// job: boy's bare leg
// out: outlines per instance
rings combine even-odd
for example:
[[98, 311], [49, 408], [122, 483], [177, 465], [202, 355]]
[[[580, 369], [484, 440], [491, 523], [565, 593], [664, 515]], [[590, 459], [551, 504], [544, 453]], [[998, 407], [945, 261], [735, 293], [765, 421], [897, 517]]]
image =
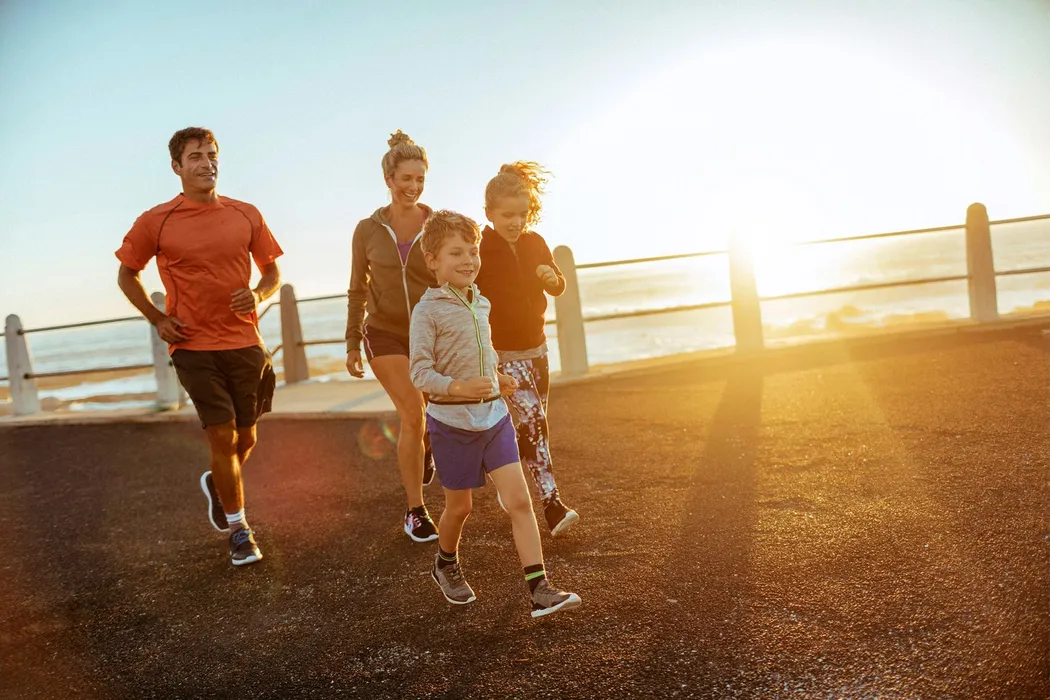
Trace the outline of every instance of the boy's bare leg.
[[542, 564], [543, 560], [540, 536], [530, 497], [528, 488], [520, 462], [516, 462], [491, 471], [489, 474], [499, 493], [501, 501], [511, 518], [514, 541], [522, 566], [529, 567]]
[[445, 507], [439, 522], [439, 545], [441, 550], [450, 554], [456, 553], [466, 519], [470, 515], [472, 508], [472, 493], [470, 489], [452, 490], [443, 488], [445, 497]]

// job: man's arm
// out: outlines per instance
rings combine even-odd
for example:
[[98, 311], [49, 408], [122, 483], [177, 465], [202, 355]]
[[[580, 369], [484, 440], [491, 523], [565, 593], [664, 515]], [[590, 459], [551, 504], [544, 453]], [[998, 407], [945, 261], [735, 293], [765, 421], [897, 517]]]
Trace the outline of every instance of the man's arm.
[[179, 329], [185, 325], [177, 318], [167, 316], [152, 303], [140, 279], [140, 272], [121, 263], [118, 273], [118, 286], [126, 297], [149, 322], [156, 327], [161, 338], [167, 343], [177, 343], [187, 339]]
[[262, 266], [261, 270], [262, 276], [254, 289], [241, 289], [233, 293], [231, 299], [231, 310], [238, 314], [248, 314], [255, 310], [257, 306], [275, 293], [280, 288], [280, 273], [278, 265], [275, 261]]

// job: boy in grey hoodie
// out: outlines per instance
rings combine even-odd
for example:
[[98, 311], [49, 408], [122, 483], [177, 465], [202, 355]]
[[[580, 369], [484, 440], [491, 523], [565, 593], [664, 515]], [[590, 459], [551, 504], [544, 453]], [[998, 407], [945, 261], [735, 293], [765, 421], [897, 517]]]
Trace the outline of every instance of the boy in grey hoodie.
[[458, 560], [459, 539], [472, 505], [471, 490], [485, 485], [486, 474], [491, 478], [512, 521], [513, 536], [531, 596], [533, 618], [581, 605], [577, 594], [556, 590], [546, 579], [539, 532], [517, 450], [515, 431], [501, 394], [510, 394], [518, 387], [515, 379], [497, 372], [498, 359], [492, 346], [488, 321], [490, 305], [473, 284], [481, 264], [479, 253], [480, 231], [473, 219], [446, 210], [432, 214], [424, 225], [421, 244], [428, 267], [433, 271], [440, 287], [428, 289], [413, 311], [410, 327], [410, 375], [414, 386], [430, 395], [426, 418], [438, 477], [444, 489], [446, 506], [439, 523], [439, 550], [432, 569], [432, 577], [450, 604], [466, 604], [475, 600], [474, 592], [463, 577]]

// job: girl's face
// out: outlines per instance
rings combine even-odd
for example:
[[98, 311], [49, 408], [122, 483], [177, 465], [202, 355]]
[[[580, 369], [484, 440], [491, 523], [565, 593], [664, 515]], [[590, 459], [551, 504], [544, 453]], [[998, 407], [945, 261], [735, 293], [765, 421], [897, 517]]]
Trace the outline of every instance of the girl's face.
[[508, 242], [515, 242], [526, 229], [526, 223], [529, 211], [529, 197], [525, 194], [513, 196], [506, 196], [498, 198], [492, 207], [486, 209], [486, 216], [492, 224], [495, 231]]
[[399, 163], [392, 175], [386, 177], [386, 182], [391, 193], [392, 200], [395, 206], [406, 207], [414, 206], [423, 192], [426, 175], [426, 166], [422, 160], [407, 160]]

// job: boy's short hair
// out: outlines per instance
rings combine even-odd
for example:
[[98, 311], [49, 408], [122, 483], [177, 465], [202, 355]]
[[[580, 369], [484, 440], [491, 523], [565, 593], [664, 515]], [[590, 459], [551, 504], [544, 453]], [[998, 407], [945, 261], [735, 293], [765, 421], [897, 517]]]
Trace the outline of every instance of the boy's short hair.
[[479, 243], [481, 239], [479, 225], [469, 217], [450, 210], [440, 210], [432, 213], [425, 222], [423, 228], [423, 234], [420, 242], [423, 253], [437, 254], [444, 243], [447, 239], [457, 234], [466, 242], [473, 245]]

